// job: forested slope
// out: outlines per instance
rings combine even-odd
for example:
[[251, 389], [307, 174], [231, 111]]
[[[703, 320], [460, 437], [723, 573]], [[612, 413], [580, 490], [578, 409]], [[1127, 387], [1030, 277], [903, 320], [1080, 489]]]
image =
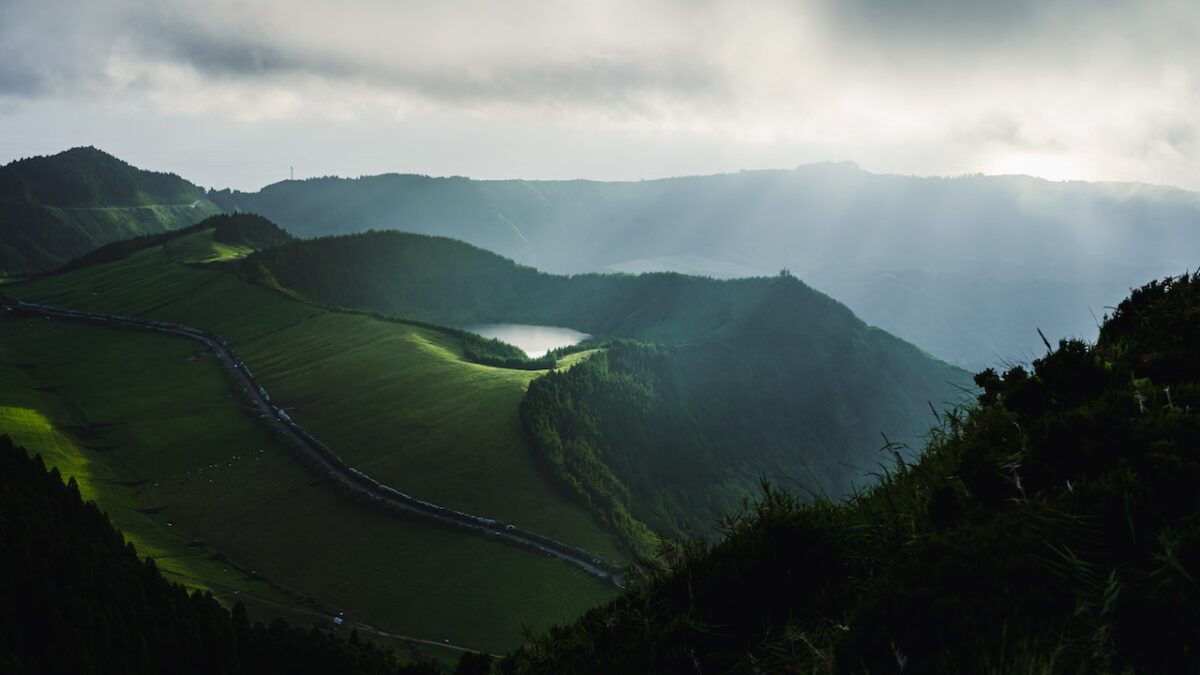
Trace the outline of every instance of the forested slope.
[[175, 175], [141, 170], [94, 148], [71, 149], [56, 155], [17, 160], [0, 168], [0, 274], [45, 272], [107, 243], [127, 238], [186, 227], [220, 210], [206, 199], [204, 190]]
[[725, 522], [726, 539], [714, 545], [698, 542], [675, 549], [671, 564], [609, 605], [593, 610], [577, 623], [550, 631], [505, 661], [504, 673], [719, 672], [1055, 672], [1076, 673], [1195, 672], [1200, 666], [1200, 503], [1198, 494], [1200, 431], [1200, 274], [1151, 284], [1134, 292], [1107, 321], [1095, 346], [1069, 340], [1030, 366], [976, 375], [982, 393], [971, 409], [945, 417], [919, 461], [893, 470], [881, 484], [841, 504], [822, 500], [805, 505], [783, 490], [772, 489], [747, 511]]

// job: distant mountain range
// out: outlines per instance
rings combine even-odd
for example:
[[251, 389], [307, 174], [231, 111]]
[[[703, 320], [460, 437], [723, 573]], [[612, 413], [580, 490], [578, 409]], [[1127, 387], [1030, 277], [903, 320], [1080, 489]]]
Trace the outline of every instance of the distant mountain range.
[[522, 263], [555, 273], [675, 271], [724, 278], [774, 274], [783, 268], [846, 304], [861, 318], [969, 370], [1034, 357], [1044, 349], [1037, 328], [1050, 337], [1094, 337], [1102, 315], [1138, 283], [1200, 265], [1200, 194], [1142, 184], [1053, 182], [1021, 176], [923, 178], [867, 173], [851, 163], [805, 165], [794, 170], [759, 171], [632, 182], [481, 180], [390, 174], [352, 179], [324, 178], [276, 183], [255, 193], [200, 189], [178, 177], [141, 171], [99, 151], [84, 147], [49, 157], [17, 161], [0, 170], [0, 273], [43, 272], [108, 241], [186, 226], [217, 209], [261, 213], [301, 238], [387, 228], [457, 238]]
[[450, 236], [554, 273], [673, 271], [722, 277], [773, 274], [784, 268], [843, 302], [864, 319], [966, 368], [980, 368], [1005, 359], [1028, 359], [1043, 352], [1037, 328], [1051, 337], [1095, 337], [1098, 319], [1134, 286], [1153, 278], [1200, 265], [1200, 195], [1176, 189], [1134, 184], [1058, 183], [1020, 176], [928, 178], [870, 174], [849, 163], [808, 165], [785, 171], [760, 171], [633, 182], [477, 180], [392, 174], [351, 179], [325, 178], [277, 183], [254, 193], [222, 191], [210, 195], [222, 208], [260, 212], [301, 237], [386, 228]]

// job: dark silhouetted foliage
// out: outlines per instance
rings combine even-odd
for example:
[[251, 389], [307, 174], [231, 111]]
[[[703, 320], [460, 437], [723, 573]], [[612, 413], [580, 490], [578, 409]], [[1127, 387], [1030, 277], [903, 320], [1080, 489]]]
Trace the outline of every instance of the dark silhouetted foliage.
[[250, 247], [256, 250], [262, 250], [288, 243], [294, 239], [291, 235], [267, 219], [259, 215], [250, 213], [237, 213], [235, 214], [222, 214], [210, 217], [201, 223], [204, 227], [214, 227], [213, 240], [217, 242]]
[[492, 671], [492, 665], [493, 661], [492, 657], [486, 654], [470, 652], [465, 652], [462, 657], [455, 671], [455, 675], [489, 675]]
[[411, 673], [415, 675], [439, 672], [431, 666], [398, 666], [392, 653], [364, 641], [352, 644], [329, 632], [292, 627], [282, 620], [251, 624], [241, 603], [228, 612], [209, 594], [164, 581], [151, 558], [141, 559], [93, 502], [83, 503], [74, 478], [64, 484], [57, 468], [47, 471], [40, 456], [30, 458], [6, 436], [0, 436], [0, 599], [0, 671], [16, 674], [101, 673], [198, 673], [358, 674]]

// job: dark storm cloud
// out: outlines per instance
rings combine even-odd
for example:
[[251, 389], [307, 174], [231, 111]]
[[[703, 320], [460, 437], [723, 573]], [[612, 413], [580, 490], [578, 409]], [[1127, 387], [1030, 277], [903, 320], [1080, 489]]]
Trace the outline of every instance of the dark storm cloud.
[[41, 75], [34, 70], [29, 63], [24, 62], [16, 51], [0, 47], [0, 96], [27, 96], [35, 94], [42, 88], [43, 82]]
[[340, 50], [274, 42], [270, 35], [200, 30], [193, 25], [159, 21], [138, 41], [147, 57], [183, 64], [216, 78], [265, 79], [280, 76], [309, 76], [327, 80], [355, 82], [408, 92], [440, 100], [468, 102], [479, 100], [570, 101], [600, 102], [622, 98], [631, 93], [650, 92], [696, 97], [708, 97], [724, 93], [724, 78], [699, 54], [672, 55], [651, 60], [615, 53], [590, 54], [561, 60], [548, 53], [544, 61], [536, 63], [480, 63], [472, 65], [432, 63], [414, 67], [399, 60], [388, 62], [368, 58], [353, 50]]

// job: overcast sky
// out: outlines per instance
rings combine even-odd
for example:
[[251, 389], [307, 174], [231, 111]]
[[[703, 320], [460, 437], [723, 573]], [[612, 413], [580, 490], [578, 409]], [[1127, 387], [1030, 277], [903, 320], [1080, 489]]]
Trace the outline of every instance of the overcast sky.
[[173, 171], [206, 186], [252, 189], [295, 175], [358, 175], [394, 171], [482, 177], [627, 179], [793, 166], [814, 161], [854, 160], [870, 171], [910, 174], [1027, 173], [1053, 179], [1132, 180], [1200, 188], [1200, 1], [1030, 0], [627, 1], [449, 2], [283, 0], [262, 2], [0, 0], [0, 161], [92, 144], [143, 167]]

